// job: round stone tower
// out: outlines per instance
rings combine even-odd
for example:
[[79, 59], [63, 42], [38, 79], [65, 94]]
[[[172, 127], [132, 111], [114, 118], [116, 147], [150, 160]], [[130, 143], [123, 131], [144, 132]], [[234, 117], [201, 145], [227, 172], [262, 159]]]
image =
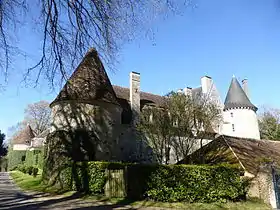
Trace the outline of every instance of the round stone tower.
[[256, 116], [257, 107], [253, 105], [235, 77], [233, 77], [226, 97], [224, 105], [223, 116], [224, 121], [223, 128], [223, 134], [226, 135], [244, 138], [260, 139], [260, 135], [258, 123], [257, 114]]
[[[83, 59], [64, 86], [56, 98], [50, 105], [52, 112], [52, 126], [50, 132], [54, 134], [63, 131], [71, 133], [71, 139], [66, 141], [71, 141], [70, 144], [72, 149], [76, 151], [73, 153], [78, 160], [106, 160], [109, 158], [113, 157], [114, 146], [116, 137], [119, 133], [119, 128], [121, 124], [121, 116], [122, 108], [119, 103], [108, 76], [96, 50], [92, 48], [86, 54]], [[67, 137], [63, 137], [58, 136], [61, 141], [65, 143]], [[88, 155], [87, 158], [84, 154]]]

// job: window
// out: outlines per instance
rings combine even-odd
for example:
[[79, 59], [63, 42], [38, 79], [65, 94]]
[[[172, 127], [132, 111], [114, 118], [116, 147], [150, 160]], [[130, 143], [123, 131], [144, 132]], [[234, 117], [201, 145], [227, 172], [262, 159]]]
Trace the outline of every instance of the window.
[[235, 132], [235, 128], [233, 123], [232, 126], [232, 131]]
[[233, 113], [231, 111], [230, 115], [231, 113], [231, 117], [233, 117]]

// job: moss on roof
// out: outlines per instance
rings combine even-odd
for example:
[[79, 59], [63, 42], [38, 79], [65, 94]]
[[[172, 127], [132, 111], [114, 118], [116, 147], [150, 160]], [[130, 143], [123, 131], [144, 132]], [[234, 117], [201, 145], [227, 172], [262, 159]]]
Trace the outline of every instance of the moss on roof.
[[101, 101], [116, 104], [118, 105], [117, 99], [114, 91], [107, 74], [103, 65], [100, 59], [96, 50], [91, 48], [87, 53], [79, 65], [73, 73], [60, 92], [56, 98], [51, 104], [52, 107], [57, 102], [73, 100], [81, 102], [89, 103], [90, 104], [96, 101]]
[[276, 165], [280, 166], [280, 142], [267, 140], [260, 140], [240, 138], [227, 136], [219, 136], [219, 137], [187, 157], [179, 163], [185, 163], [189, 164], [192, 163], [199, 164], [203, 163], [208, 164], [217, 164], [222, 163], [239, 164], [243, 166], [247, 172], [253, 174], [257, 173], [260, 165], [264, 160], [268, 160], [273, 161]]

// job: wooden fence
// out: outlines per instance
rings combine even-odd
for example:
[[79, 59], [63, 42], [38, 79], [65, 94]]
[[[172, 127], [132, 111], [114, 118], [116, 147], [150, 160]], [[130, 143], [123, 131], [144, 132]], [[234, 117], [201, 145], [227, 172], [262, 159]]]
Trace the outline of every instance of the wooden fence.
[[125, 174], [125, 169], [111, 170], [113, 169], [108, 170], [108, 168], [105, 173], [106, 173], [106, 177], [108, 177], [108, 179], [105, 185], [105, 195], [108, 197], [126, 197], [126, 181], [125, 177], [126, 173]]

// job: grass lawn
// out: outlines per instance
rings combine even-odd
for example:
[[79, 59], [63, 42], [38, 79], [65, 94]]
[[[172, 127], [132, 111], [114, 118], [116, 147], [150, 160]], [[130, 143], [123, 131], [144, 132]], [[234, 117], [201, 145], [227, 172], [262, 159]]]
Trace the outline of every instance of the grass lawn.
[[[195, 210], [267, 210], [272, 209], [261, 201], [257, 199], [251, 199], [244, 202], [238, 202], [232, 203], [234, 202], [222, 203], [209, 203], [211, 204], [203, 203], [185, 203], [181, 202], [175, 203], [170, 203], [147, 201], [131, 201], [126, 199], [118, 198], [106, 198], [102, 196], [84, 196], [82, 199], [89, 201], [96, 201], [114, 204], [126, 205], [130, 205], [134, 207], [161, 207], [182, 209]], [[71, 196], [74, 192], [63, 192], [53, 187], [49, 187], [41, 183], [41, 176], [40, 174], [36, 177], [31, 176], [18, 171], [11, 171], [10, 174], [15, 182], [22, 190], [29, 191], [33, 191], [44, 192], [54, 194], [62, 194], [66, 196]]]
[[10, 174], [14, 181], [17, 185], [19, 187], [24, 191], [28, 191], [43, 192], [53, 194], [63, 194], [64, 192], [52, 186], [51, 187], [46, 185], [42, 183], [41, 178], [42, 180], [42, 175], [39, 173], [37, 177], [34, 177], [30, 175], [22, 173], [23, 172], [17, 171], [11, 171]]

